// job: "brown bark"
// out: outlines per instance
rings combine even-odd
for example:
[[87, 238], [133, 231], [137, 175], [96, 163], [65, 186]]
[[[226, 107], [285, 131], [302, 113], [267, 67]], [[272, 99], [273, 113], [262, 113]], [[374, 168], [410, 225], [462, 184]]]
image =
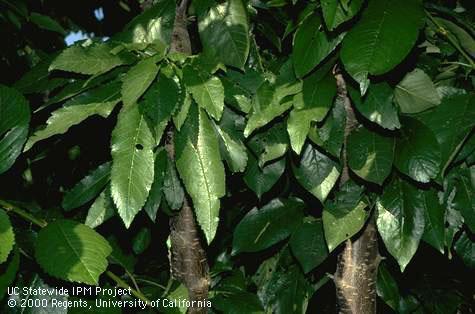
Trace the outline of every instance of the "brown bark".
[[[170, 223], [171, 257], [170, 259], [172, 276], [186, 286], [192, 306], [188, 311], [190, 313], [207, 313], [208, 309], [205, 305], [208, 297], [209, 281], [209, 271], [206, 254], [201, 245], [197, 226], [192, 208], [189, 204], [186, 195], [184, 201], [182, 208], [176, 216], [171, 217]], [[182, 2], [177, 6], [170, 50], [186, 54], [191, 54], [191, 45], [186, 23], [187, 17], [186, 13], [188, 4], [188, 0], [182, 0]], [[171, 124], [167, 134], [165, 145], [169, 159], [175, 161], [174, 133], [176, 132]]]
[[[376, 288], [377, 272], [380, 260], [381, 259], [379, 254], [377, 234], [373, 218], [371, 217], [366, 225], [360, 233], [352, 240], [347, 240], [342, 252], [338, 255], [337, 269], [334, 277], [339, 313], [350, 314], [369, 314], [376, 313]], [[347, 139], [352, 130], [358, 125], [347, 91], [346, 84], [342, 74], [335, 70], [334, 75], [336, 80], [338, 93], [337, 100], [344, 103], [346, 114], [346, 121], [343, 148], [341, 155], [343, 167], [342, 173], [340, 181], [340, 187], [350, 179], [349, 169], [347, 159]]]

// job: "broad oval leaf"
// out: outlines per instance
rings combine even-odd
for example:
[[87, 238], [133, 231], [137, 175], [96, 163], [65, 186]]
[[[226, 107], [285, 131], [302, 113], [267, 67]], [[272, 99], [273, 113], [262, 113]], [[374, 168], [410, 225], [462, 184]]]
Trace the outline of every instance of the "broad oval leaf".
[[270, 163], [261, 168], [258, 164], [258, 162], [252, 154], [249, 154], [248, 159], [248, 164], [246, 170], [244, 174], [244, 181], [249, 188], [260, 198], [265, 193], [269, 191], [276, 183], [282, 175], [286, 167], [286, 162], [285, 157]]
[[14, 246], [15, 238], [12, 225], [8, 216], [4, 210], [0, 208], [0, 264], [4, 263], [7, 259]]
[[395, 141], [393, 137], [387, 137], [371, 131], [362, 126], [350, 133], [348, 138], [347, 155], [349, 167], [360, 177], [368, 181], [381, 185], [391, 171], [394, 157]]
[[110, 170], [111, 166], [110, 161], [101, 165], [86, 176], [77, 183], [73, 188], [66, 192], [62, 202], [62, 207], [67, 211], [78, 207], [83, 205], [91, 200], [96, 196], [103, 190], [105, 185], [109, 182], [110, 178]]
[[377, 202], [377, 219], [376, 219], [378, 230], [390, 254], [397, 260], [402, 272], [415, 254], [424, 231], [425, 222], [424, 213], [426, 206], [424, 198], [424, 192], [410, 185], [399, 180], [394, 180], [391, 184], [387, 186], [383, 194]]
[[433, 132], [426, 126], [417, 120], [405, 116], [401, 121], [403, 126], [401, 130], [401, 135], [396, 141], [396, 151], [394, 165], [403, 173], [420, 182], [426, 183], [435, 178], [439, 172], [441, 161], [441, 149]]
[[475, 244], [470, 238], [466, 231], [465, 233], [464, 231], [460, 237], [455, 244], [455, 250], [459, 256], [460, 256], [464, 263], [471, 268], [475, 268]]
[[12, 88], [0, 85], [0, 174], [6, 171], [12, 166], [16, 159], [20, 154], [24, 143], [28, 134], [28, 129], [30, 118], [30, 111], [28, 102], [19, 92]]
[[193, 105], [190, 109], [189, 116], [182, 129], [177, 135], [176, 148], [176, 165], [179, 173], [185, 185], [186, 190], [191, 196], [198, 222], [204, 233], [209, 244], [214, 239], [219, 221], [220, 198], [225, 195], [225, 175], [224, 166], [220, 157], [218, 140], [215, 134], [210, 120], [204, 111]]
[[104, 73], [124, 63], [124, 61], [119, 56], [114, 55], [110, 52], [111, 48], [108, 44], [92, 44], [91, 46], [85, 47], [78, 45], [71, 46], [62, 51], [52, 62], [49, 67], [49, 71], [58, 70], [90, 75]]
[[45, 272], [52, 276], [65, 280], [93, 285], [98, 285], [99, 281], [99, 277], [106, 269], [108, 264], [107, 257], [111, 254], [112, 249], [106, 240], [99, 234], [92, 229], [84, 225], [74, 221], [60, 219], [49, 224], [39, 232], [35, 247], [35, 256], [37, 261]]
[[236, 227], [233, 236], [233, 254], [244, 252], [256, 252], [267, 248], [274, 244], [287, 238], [300, 224], [303, 217], [303, 213], [304, 203], [298, 199], [275, 199], [260, 209], [254, 208], [250, 211], [245, 216]]
[[301, 226], [298, 227], [297, 231], [293, 232], [290, 241], [290, 248], [302, 267], [306, 274], [323, 262], [328, 257], [328, 252], [323, 229], [323, 225], [321, 220], [304, 221]]
[[155, 141], [143, 114], [141, 114], [137, 105], [132, 106], [123, 107], [118, 116], [117, 123], [112, 133], [111, 146], [112, 163], [111, 174], [111, 193], [119, 214], [128, 229], [135, 216], [146, 202], [154, 177], [154, 156], [152, 151]]
[[403, 113], [417, 113], [438, 105], [441, 103], [441, 99], [430, 77], [421, 69], [416, 69], [406, 75], [400, 83], [395, 87], [395, 99]]
[[203, 45], [204, 51], [217, 56], [218, 60], [225, 64], [239, 68], [243, 68], [249, 53], [249, 28], [246, 10], [242, 0], [229, 0], [212, 6], [206, 14], [200, 14], [198, 24], [200, 36]]
[[121, 87], [122, 100], [125, 106], [129, 106], [134, 104], [147, 89], [155, 78], [159, 70], [158, 66], [156, 64], [156, 58], [152, 57], [148, 58], [140, 61], [135, 65], [127, 72], [123, 78], [122, 89]]
[[293, 166], [293, 171], [296, 178], [300, 184], [323, 203], [338, 179], [340, 172], [336, 163], [328, 157], [320, 152], [310, 144], [307, 144], [302, 154], [299, 167]]
[[365, 94], [369, 84], [368, 75], [381, 75], [392, 69], [404, 59], [412, 48], [418, 37], [419, 29], [424, 24], [424, 12], [420, 1], [408, 0], [370, 0], [368, 6], [359, 22], [344, 38], [341, 53], [341, 59], [347, 71], [360, 85], [361, 94]]
[[247, 150], [242, 141], [243, 138], [242, 133], [242, 129], [239, 124], [244, 125], [244, 118], [236, 114], [229, 110], [225, 110], [219, 125], [215, 125], [216, 132], [219, 136], [220, 150], [221, 154], [224, 158], [229, 167], [232, 172], [243, 172], [246, 168], [248, 159]]
[[399, 308], [399, 304], [401, 296], [400, 297], [399, 289], [395, 280], [387, 268], [384, 263], [381, 263], [378, 268], [378, 273], [376, 286], [377, 294], [382, 300], [394, 310], [397, 311]]
[[88, 211], [88, 213], [84, 224], [94, 229], [115, 215], [115, 208], [110, 192], [110, 188], [108, 187], [102, 191], [91, 206]]

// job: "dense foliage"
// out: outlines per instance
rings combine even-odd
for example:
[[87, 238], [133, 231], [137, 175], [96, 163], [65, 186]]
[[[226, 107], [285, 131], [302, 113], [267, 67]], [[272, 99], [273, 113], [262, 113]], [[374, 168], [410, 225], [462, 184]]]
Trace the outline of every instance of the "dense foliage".
[[[380, 242], [376, 288], [379, 312], [416, 313], [471, 313], [474, 293], [475, 242], [475, 5], [469, 1], [373, 0], [341, 0], [295, 1], [191, 0], [186, 17], [193, 54], [171, 50], [176, 9], [175, 0], [162, 0], [137, 3], [106, 4], [120, 19], [101, 21], [105, 28], [95, 27], [56, 4], [0, 0], [2, 29], [11, 31], [1, 56], [0, 119], [0, 313], [24, 312], [19, 306], [11, 308], [6, 301], [24, 296], [7, 296], [7, 287], [69, 287], [81, 285], [132, 287], [134, 298], [145, 300], [186, 298], [191, 288], [178, 277], [173, 278], [168, 254], [171, 249], [169, 221], [189, 204], [195, 216], [201, 244], [209, 262], [209, 296], [213, 313], [335, 313], [337, 306], [333, 281], [338, 255], [364, 232], [368, 225], [375, 224]], [[63, 45], [64, 34], [81, 29], [96, 34], [69, 46]], [[186, 308], [148, 308], [149, 312], [183, 313]], [[50, 308], [50, 313], [66, 313], [64, 308]], [[86, 0], [89, 9], [101, 6]], [[119, 23], [136, 14], [125, 26]], [[84, 298], [94, 305], [94, 297]]]

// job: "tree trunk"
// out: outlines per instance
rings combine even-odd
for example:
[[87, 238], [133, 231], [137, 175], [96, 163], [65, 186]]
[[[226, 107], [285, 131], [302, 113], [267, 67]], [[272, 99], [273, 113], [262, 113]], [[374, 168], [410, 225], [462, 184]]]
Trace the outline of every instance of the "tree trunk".
[[[361, 232], [355, 236], [355, 239], [346, 241], [344, 249], [338, 256], [337, 269], [334, 277], [339, 313], [350, 314], [369, 314], [376, 313], [376, 288], [377, 272], [380, 260], [377, 235], [373, 217], [371, 217]], [[342, 154], [342, 160], [343, 168], [340, 183], [340, 187], [350, 179], [349, 170], [347, 159], [347, 139], [352, 130], [358, 125], [347, 91], [346, 84], [342, 74], [335, 71], [334, 75], [336, 80], [338, 93], [337, 100], [344, 103], [346, 114], [346, 121]]]
[[[188, 299], [192, 305], [189, 309], [189, 313], [207, 313], [208, 309], [206, 306], [208, 296], [209, 282], [209, 270], [206, 255], [201, 245], [197, 226], [192, 208], [189, 204], [186, 195], [184, 201], [182, 208], [176, 216], [171, 217], [170, 224], [171, 256], [170, 260], [171, 266], [172, 276], [186, 286], [189, 295]], [[170, 50], [187, 54], [191, 54], [191, 45], [186, 23], [187, 19], [186, 13], [188, 4], [188, 0], [182, 0], [182, 2], [177, 6]], [[170, 125], [167, 136], [165, 145], [169, 159], [175, 160], [174, 135], [175, 131], [173, 125]]]

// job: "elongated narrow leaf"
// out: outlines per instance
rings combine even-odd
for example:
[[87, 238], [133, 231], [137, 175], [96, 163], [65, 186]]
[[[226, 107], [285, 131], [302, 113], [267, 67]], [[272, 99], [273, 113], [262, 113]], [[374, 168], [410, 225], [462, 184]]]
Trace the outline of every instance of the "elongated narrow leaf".
[[322, 0], [321, 3], [323, 16], [326, 24], [329, 30], [333, 30], [341, 24], [347, 21], [357, 14], [361, 7], [364, 1], [362, 0], [351, 0], [346, 8], [342, 3], [344, 1], [336, 0]]
[[399, 308], [399, 304], [401, 296], [400, 297], [399, 289], [395, 280], [383, 262], [378, 268], [378, 273], [376, 287], [377, 293], [380, 298], [396, 312]]
[[423, 240], [424, 240], [431, 245], [437, 250], [443, 254], [444, 253], [445, 239], [445, 209], [442, 204], [440, 204], [438, 197], [435, 191], [431, 190], [429, 191], [424, 191], [425, 217], [425, 227], [423, 236]]
[[155, 153], [154, 172], [154, 180], [149, 193], [148, 198], [144, 207], [145, 211], [153, 222], [155, 222], [157, 213], [162, 199], [162, 191], [164, 187], [164, 183], [167, 167], [167, 157], [165, 149], [160, 149]]
[[299, 167], [293, 167], [293, 171], [296, 178], [300, 184], [323, 203], [338, 179], [340, 173], [338, 169], [338, 165], [328, 157], [321, 153], [311, 145], [307, 144], [302, 154]]
[[47, 121], [45, 128], [39, 130], [32, 135], [28, 140], [25, 146], [25, 151], [29, 150], [37, 142], [48, 138], [52, 136], [65, 133], [71, 127], [80, 123], [91, 116], [95, 115], [99, 115], [103, 117], [108, 117], [116, 105], [120, 100], [120, 83], [113, 82], [84, 93], [70, 100], [61, 108], [53, 112]]
[[328, 255], [328, 251], [323, 230], [323, 225], [321, 220], [316, 220], [310, 221], [311, 220], [303, 222], [302, 226], [299, 226], [297, 231], [292, 234], [290, 241], [290, 248], [302, 267], [305, 273], [307, 273], [316, 267], [324, 261]]
[[129, 106], [135, 103], [140, 97], [147, 89], [153, 81], [157, 74], [159, 69], [156, 63], [156, 58], [150, 57], [139, 62], [130, 69], [123, 78], [123, 82], [121, 92], [122, 96], [122, 100], [125, 106]]
[[112, 132], [111, 147], [112, 160], [111, 177], [111, 193], [119, 214], [128, 229], [135, 216], [146, 202], [154, 177], [154, 158], [153, 153], [154, 139], [145, 119], [144, 115], [139, 112], [139, 108], [136, 106], [124, 107], [119, 114], [117, 124]]
[[187, 87], [190, 91], [198, 105], [206, 110], [214, 119], [219, 120], [221, 117], [224, 107], [224, 88], [219, 78], [206, 72], [202, 69], [188, 64], [183, 71], [183, 78]]
[[398, 180], [395, 180], [386, 188], [382, 196], [377, 203], [377, 227], [385, 245], [389, 252], [398, 262], [402, 272], [404, 270], [416, 252], [421, 238], [423, 234], [425, 222], [424, 215], [425, 207], [424, 192], [408, 184]]
[[295, 72], [298, 77], [302, 77], [307, 74], [330, 54], [342, 40], [344, 35], [340, 35], [333, 38], [323, 31], [321, 19], [317, 15], [312, 14], [300, 25], [295, 34], [292, 58], [295, 68]]
[[124, 63], [122, 59], [118, 56], [110, 53], [110, 47], [106, 44], [94, 44], [87, 47], [83, 47], [79, 45], [75, 45], [67, 48], [57, 57], [54, 60], [49, 67], [49, 71], [59, 70], [84, 74], [97, 74], [106, 72], [117, 66], [118, 66]]
[[111, 166], [110, 161], [101, 165], [80, 181], [70, 190], [66, 192], [62, 202], [62, 207], [67, 211], [78, 207], [83, 205], [91, 200], [101, 192], [110, 179], [110, 170]]
[[3, 209], [0, 209], [0, 264], [4, 263], [7, 259], [14, 246], [15, 239], [12, 226], [9, 217]]
[[[3, 268], [4, 270], [0, 276], [0, 301], [4, 297], [7, 290], [11, 285], [14, 281], [18, 270], [19, 269], [20, 259], [20, 254], [18, 249], [14, 249], [13, 253], [5, 268]], [[1, 266], [4, 267], [4, 265]]]
[[381, 185], [391, 171], [393, 162], [395, 145], [395, 141], [393, 137], [386, 137], [370, 131], [363, 127], [361, 127], [352, 132], [348, 138], [347, 155], [349, 167], [360, 177], [368, 181]]
[[423, 24], [424, 20], [424, 12], [420, 1], [406, 0], [370, 0], [368, 6], [364, 12], [362, 18], [352, 30], [345, 36], [341, 53], [341, 58], [345, 68], [349, 73], [360, 85], [361, 94], [365, 94], [369, 84], [368, 75], [380, 75], [385, 73], [392, 69], [404, 59], [412, 48], [418, 37], [419, 29]]
[[239, 68], [243, 68], [249, 53], [249, 27], [247, 19], [246, 9], [242, 0], [229, 0], [212, 6], [206, 14], [200, 15], [198, 24], [200, 36], [203, 46], [205, 52], [212, 54], [216, 54], [218, 60], [225, 64]]
[[348, 181], [340, 190], [337, 194], [334, 200], [326, 203], [324, 209], [322, 216], [323, 220], [323, 225], [326, 241], [330, 252], [334, 250], [337, 246], [357, 233], [364, 226], [367, 216], [367, 211], [365, 211], [367, 204], [362, 198], [362, 194], [363, 188], [350, 181]]
[[407, 74], [401, 82], [396, 86], [395, 93], [395, 98], [403, 113], [417, 113], [423, 111], [440, 104], [441, 100], [439, 95], [430, 77], [421, 69], [415, 69], [415, 70]]
[[433, 132], [426, 126], [414, 118], [405, 117], [402, 121], [404, 126], [401, 130], [401, 135], [396, 142], [396, 151], [394, 163], [397, 168], [402, 172], [417, 181], [426, 183], [435, 178], [439, 172], [441, 161], [441, 149]]
[[10, 168], [20, 154], [27, 137], [30, 118], [30, 111], [28, 102], [19, 92], [12, 88], [0, 85], [0, 174], [4, 172]]
[[179, 179], [177, 171], [173, 162], [171, 159], [167, 158], [166, 161], [166, 168], [165, 177], [163, 183], [163, 192], [166, 200], [168, 204], [172, 210], [177, 210], [181, 209], [185, 196], [185, 192]]
[[198, 222], [204, 233], [209, 244], [214, 238], [219, 220], [220, 199], [225, 193], [225, 174], [219, 151], [219, 144], [213, 129], [211, 122], [205, 112], [194, 104], [190, 109], [189, 116], [182, 129], [178, 134], [177, 138], [176, 147], [177, 169], [185, 185], [187, 191], [191, 196]]
[[64, 29], [59, 23], [48, 16], [44, 15], [34, 12], [33, 11], [30, 15], [30, 21], [34, 23], [39, 27], [43, 29], [56, 32], [64, 36], [66, 35], [66, 31]]
[[233, 254], [244, 252], [254, 252], [262, 250], [269, 247], [274, 244], [287, 238], [300, 224], [303, 214], [304, 203], [298, 199], [275, 199], [260, 209], [255, 208], [248, 212], [236, 227], [233, 237]]
[[246, 168], [248, 159], [247, 150], [243, 143], [242, 128], [240, 128], [239, 124], [244, 125], [244, 118], [236, 114], [229, 110], [225, 110], [222, 118], [219, 124], [215, 126], [216, 130], [219, 135], [220, 143], [220, 151], [229, 167], [232, 172], [243, 172]]
[[42, 268], [50, 275], [65, 280], [93, 285], [98, 285], [99, 277], [107, 268], [107, 257], [111, 254], [112, 249], [106, 240], [92, 229], [82, 224], [69, 220], [56, 220], [40, 231], [38, 237], [35, 248], [35, 255], [36, 259]]
[[110, 189], [106, 187], [96, 199], [89, 209], [85, 222], [85, 224], [91, 228], [95, 228], [97, 227], [115, 215], [115, 207], [112, 198], [110, 194]]

